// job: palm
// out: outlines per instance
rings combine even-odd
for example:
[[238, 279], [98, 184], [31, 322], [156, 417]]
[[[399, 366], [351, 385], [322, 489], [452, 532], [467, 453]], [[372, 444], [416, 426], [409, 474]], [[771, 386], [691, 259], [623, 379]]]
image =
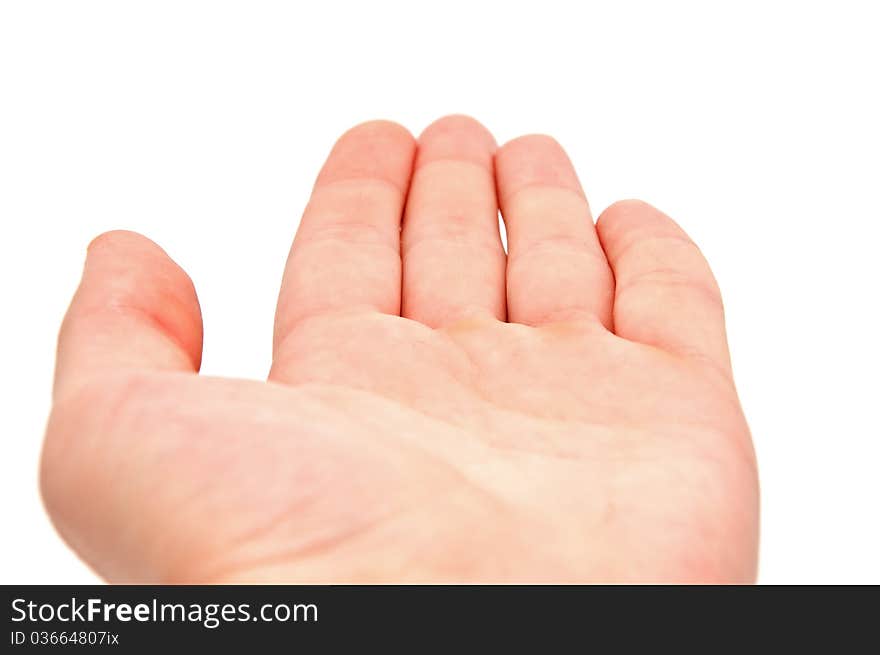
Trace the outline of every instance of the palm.
[[[407, 253], [412, 259], [410, 270], [436, 270], [438, 242], [425, 249], [431, 229], [403, 241], [403, 314], [420, 320], [392, 315], [368, 297], [315, 300], [327, 279], [303, 280], [302, 270], [334, 254], [341, 227], [310, 227], [305, 219], [285, 277], [276, 330], [275, 359], [269, 383], [206, 378], [183, 372], [147, 372], [136, 366], [102, 368], [70, 392], [60, 392], [54, 416], [79, 416], [78, 429], [102, 435], [78, 465], [61, 467], [49, 440], [44, 483], [61, 528], [84, 555], [112, 579], [352, 581], [500, 581], [747, 580], [755, 574], [756, 487], [750, 442], [723, 353], [723, 330], [711, 322], [674, 331], [697, 340], [663, 348], [663, 328], [643, 328], [643, 316], [622, 310], [646, 304], [636, 293], [621, 295], [621, 271], [613, 310], [609, 292], [563, 295], [562, 307], [542, 306], [543, 293], [520, 312], [521, 323], [501, 320], [515, 309], [510, 280], [526, 276], [549, 247], [563, 280], [581, 240], [552, 238], [526, 249], [514, 266], [514, 233], [507, 268], [507, 302], [497, 294], [493, 257], [477, 277], [457, 276], [443, 283], [466, 298], [456, 311], [427, 293], [430, 275], [407, 284]], [[656, 265], [639, 278], [690, 319], [689, 292], [702, 310], [713, 305], [711, 284]], [[86, 470], [92, 487], [115, 492], [91, 505], [56, 491], [76, 488]], [[344, 241], [367, 249], [378, 278], [383, 272], [374, 229]], [[468, 254], [493, 252], [482, 239], [470, 243], [458, 233], [439, 240], [439, 249], [464, 246]], [[125, 531], [96, 527], [95, 514], [127, 523]], [[669, 232], [654, 240], [677, 248], [685, 237]], [[476, 129], [460, 119], [447, 119], [446, 131]], [[178, 317], [163, 326], [183, 330], [188, 319]], [[590, 258], [584, 265], [592, 278], [603, 276]], [[82, 406], [113, 408], [83, 416]], [[179, 336], [171, 349], [192, 350]], [[623, 327], [646, 338], [621, 338]], [[50, 425], [50, 436], [68, 429]], [[138, 522], [122, 515], [136, 510]]]

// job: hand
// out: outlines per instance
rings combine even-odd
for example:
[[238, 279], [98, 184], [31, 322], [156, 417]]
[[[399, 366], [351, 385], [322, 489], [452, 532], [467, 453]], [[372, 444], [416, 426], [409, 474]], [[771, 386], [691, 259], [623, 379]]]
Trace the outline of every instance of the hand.
[[[752, 581], [756, 571], [758, 496], [754, 454], [731, 376], [719, 291], [700, 251], [670, 218], [642, 202], [624, 201], [607, 208], [595, 226], [575, 173], [561, 146], [546, 136], [525, 136], [497, 149], [491, 135], [472, 119], [450, 116], [431, 125], [416, 143], [404, 129], [387, 121], [362, 124], [340, 138], [320, 174], [291, 249], [276, 314], [273, 363], [268, 382], [200, 377], [201, 317], [192, 283], [158, 246], [133, 232], [108, 232], [91, 244], [83, 278], [60, 332], [54, 401], [42, 463], [43, 497], [60, 532], [91, 566], [112, 582], [559, 582]], [[496, 218], [500, 206], [508, 234], [509, 256], [502, 247]]]

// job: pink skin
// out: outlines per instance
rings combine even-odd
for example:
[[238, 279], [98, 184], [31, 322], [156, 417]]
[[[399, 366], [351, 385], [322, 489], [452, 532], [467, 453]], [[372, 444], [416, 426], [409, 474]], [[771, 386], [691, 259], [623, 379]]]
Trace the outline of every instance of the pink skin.
[[[491, 135], [473, 119], [453, 115], [431, 125], [416, 142], [404, 128], [384, 121], [355, 126], [338, 141], [319, 176], [292, 248], [278, 304], [273, 365], [268, 382], [200, 377], [201, 315], [190, 278], [155, 244], [134, 232], [110, 232], [91, 244], [82, 282], [61, 329], [54, 402], [42, 462], [42, 489], [51, 515], [63, 537], [107, 580], [122, 582], [288, 581], [293, 582], [749, 582], [757, 575], [758, 486], [753, 451], [730, 371], [719, 291], [701, 252], [670, 218], [641, 201], [622, 201], [605, 210], [595, 226], [576, 175], [561, 146], [546, 136], [525, 136], [497, 149]], [[496, 225], [500, 206], [510, 237], [506, 256]]]

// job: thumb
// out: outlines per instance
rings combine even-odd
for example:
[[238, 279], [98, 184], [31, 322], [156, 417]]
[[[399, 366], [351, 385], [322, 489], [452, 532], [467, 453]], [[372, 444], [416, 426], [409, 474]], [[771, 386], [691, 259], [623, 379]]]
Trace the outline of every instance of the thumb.
[[100, 235], [90, 245], [81, 283], [72, 301], [59, 334], [54, 392], [56, 399], [62, 394], [79, 386], [92, 377], [118, 369], [130, 368], [197, 371], [201, 361], [202, 333], [201, 313], [193, 285], [186, 273], [155, 243], [134, 232], [114, 231]]

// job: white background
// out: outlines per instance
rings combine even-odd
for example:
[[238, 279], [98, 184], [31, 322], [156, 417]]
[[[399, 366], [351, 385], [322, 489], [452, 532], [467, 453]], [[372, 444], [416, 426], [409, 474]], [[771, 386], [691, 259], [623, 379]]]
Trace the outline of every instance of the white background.
[[96, 579], [57, 538], [40, 505], [36, 480], [38, 454], [48, 405], [56, 330], [78, 279], [86, 245], [95, 234], [111, 228], [135, 229], [158, 241], [194, 277], [206, 324], [204, 372], [262, 378], [269, 367], [272, 314], [286, 252], [314, 176], [336, 135], [360, 120], [381, 117], [399, 121], [416, 133], [445, 112], [471, 113], [494, 131], [499, 143], [525, 132], [551, 132], [569, 149], [597, 213], [619, 197], [642, 197], [678, 219], [706, 252], [725, 294], [736, 377], [758, 450], [763, 492], [761, 581], [766, 582], [880, 582], [880, 430], [878, 426], [878, 243], [880, 160], [877, 23], [870, 4], [829, 3], [602, 3], [602, 10], [579, 2], [360, 2], [27, 2], [0, 3], [0, 279], [2, 286], [0, 357], [0, 501], [2, 508], [0, 582], [78, 583]]

